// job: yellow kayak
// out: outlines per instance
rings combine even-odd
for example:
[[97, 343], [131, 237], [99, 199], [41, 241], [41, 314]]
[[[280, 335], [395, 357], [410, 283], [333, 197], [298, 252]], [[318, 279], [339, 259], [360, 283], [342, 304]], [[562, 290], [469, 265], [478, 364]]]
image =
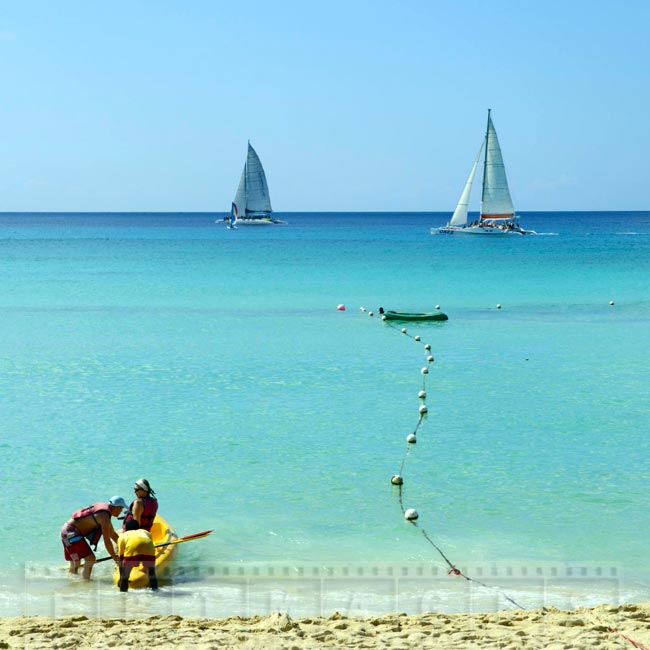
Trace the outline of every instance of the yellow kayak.
[[[156, 573], [159, 580], [165, 576], [164, 569], [172, 562], [178, 551], [177, 544], [170, 543], [177, 539], [177, 535], [169, 524], [157, 513], [150, 532], [156, 549], [156, 557], [155, 561]], [[133, 568], [130, 575], [129, 584], [129, 588], [144, 588], [149, 586], [149, 582], [147, 573], [140, 564], [139, 566]], [[115, 585], [118, 585], [120, 576], [118, 566], [114, 571], [113, 577]]]

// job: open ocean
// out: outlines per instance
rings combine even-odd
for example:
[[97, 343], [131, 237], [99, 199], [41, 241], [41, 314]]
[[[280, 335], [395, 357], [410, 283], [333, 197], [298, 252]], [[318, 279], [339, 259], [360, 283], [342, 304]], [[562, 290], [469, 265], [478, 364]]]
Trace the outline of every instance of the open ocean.
[[[1, 428], [0, 615], [41, 614], [231, 616], [286, 611], [293, 615], [492, 610], [520, 605], [565, 607], [650, 600], [648, 489], [650, 474], [650, 212], [523, 213], [521, 224], [543, 235], [505, 238], [431, 236], [428, 229], [447, 223], [447, 213], [279, 213], [289, 226], [227, 230], [215, 214], [0, 214], [0, 371]], [[214, 528], [209, 538], [180, 544], [177, 564], [160, 592], [119, 593], [112, 583], [110, 562], [96, 566], [89, 585], [67, 576], [58, 529], [75, 509], [120, 494], [130, 501], [134, 479], [147, 477], [158, 494], [161, 512], [181, 536]], [[407, 337], [368, 310], [431, 311], [438, 303], [449, 321], [407, 325]], [[403, 504], [420, 512], [417, 527], [405, 522], [392, 478], [405, 458]], [[415, 429], [424, 377], [429, 410], [407, 455], [406, 436]], [[423, 532], [473, 581], [447, 575], [448, 566]], [[424, 376], [426, 342], [436, 360]]]

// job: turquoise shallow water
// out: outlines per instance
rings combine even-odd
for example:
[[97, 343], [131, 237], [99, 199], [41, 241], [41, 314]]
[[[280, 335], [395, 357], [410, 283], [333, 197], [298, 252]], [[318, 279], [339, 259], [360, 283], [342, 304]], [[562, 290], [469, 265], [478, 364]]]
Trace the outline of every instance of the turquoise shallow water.
[[[122, 492], [128, 498], [133, 480], [146, 475], [160, 496], [161, 510], [181, 536], [214, 527], [209, 539], [183, 544], [174, 578], [159, 597], [133, 593], [126, 614], [226, 615], [284, 609], [297, 613], [491, 609], [508, 605], [501, 594], [514, 594], [524, 606], [580, 604], [646, 597], [650, 576], [647, 565], [648, 387], [650, 360], [650, 213], [541, 213], [525, 215], [522, 223], [545, 236], [492, 239], [431, 236], [428, 229], [446, 222], [442, 214], [288, 214], [286, 228], [225, 230], [211, 214], [104, 214], [0, 215], [2, 452], [0, 614], [39, 613], [124, 614], [125, 599], [114, 593], [107, 570], [96, 569], [92, 586], [67, 579], [57, 531], [75, 508]], [[405, 439], [417, 423], [425, 341], [436, 359], [426, 379], [429, 411], [405, 465], [404, 505], [420, 511], [419, 529], [404, 522], [391, 476], [398, 471], [407, 447]], [[450, 321], [408, 326], [408, 333], [423, 337], [419, 344], [358, 308], [430, 311], [438, 303]], [[423, 528], [455, 564], [499, 589], [485, 589], [446, 576], [446, 564], [422, 535]]]

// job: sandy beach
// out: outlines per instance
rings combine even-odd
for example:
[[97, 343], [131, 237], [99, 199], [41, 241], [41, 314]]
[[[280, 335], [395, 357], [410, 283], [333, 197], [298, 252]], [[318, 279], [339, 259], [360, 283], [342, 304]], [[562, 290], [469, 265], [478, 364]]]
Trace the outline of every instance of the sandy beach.
[[566, 611], [548, 608], [480, 614], [425, 614], [414, 616], [398, 614], [367, 618], [351, 618], [337, 614], [324, 618], [293, 619], [280, 613], [260, 617], [217, 619], [184, 618], [179, 616], [160, 616], [141, 619], [91, 618], [80, 616], [58, 618], [42, 617], [7, 618], [0, 621], [0, 648], [14, 649], [65, 648], [87, 649], [148, 647], [211, 648], [299, 649], [308, 648], [492, 648], [496, 649], [533, 648], [548, 650], [639, 648], [650, 648], [650, 603], [640, 605], [604, 606]]

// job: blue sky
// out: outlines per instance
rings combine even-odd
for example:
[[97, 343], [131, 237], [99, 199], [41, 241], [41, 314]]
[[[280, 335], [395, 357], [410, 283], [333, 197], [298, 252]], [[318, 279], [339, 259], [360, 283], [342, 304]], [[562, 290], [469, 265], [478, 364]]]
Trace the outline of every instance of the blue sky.
[[650, 1], [627, 0], [617, 3], [598, 0], [371, 0], [284, 1], [154, 0], [100, 2], [24, 0], [0, 7], [0, 211], [227, 211], [233, 198], [250, 138], [265, 167], [275, 211], [333, 211], [358, 210], [452, 211], [483, 136], [487, 109], [492, 107], [517, 210], [636, 210], [649, 209]]

